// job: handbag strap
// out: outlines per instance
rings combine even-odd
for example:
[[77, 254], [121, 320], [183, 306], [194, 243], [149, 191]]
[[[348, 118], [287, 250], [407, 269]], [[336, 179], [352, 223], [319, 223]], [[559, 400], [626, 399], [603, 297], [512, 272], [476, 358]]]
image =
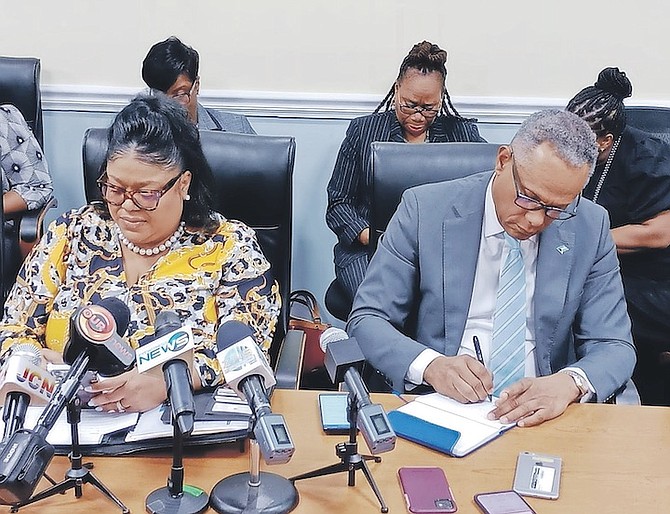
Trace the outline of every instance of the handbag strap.
[[290, 293], [289, 300], [289, 304], [296, 302], [306, 306], [309, 310], [314, 322], [319, 323], [321, 322], [320, 311], [316, 297], [308, 290], [295, 290]]

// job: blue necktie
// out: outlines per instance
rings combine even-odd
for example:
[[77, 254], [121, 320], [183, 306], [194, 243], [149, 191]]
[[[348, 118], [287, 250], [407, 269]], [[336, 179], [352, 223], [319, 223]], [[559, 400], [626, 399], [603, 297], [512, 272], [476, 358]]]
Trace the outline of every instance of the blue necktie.
[[505, 233], [505, 240], [509, 248], [509, 252], [501, 270], [496, 301], [494, 317], [490, 367], [494, 376], [494, 395], [499, 396], [501, 391], [506, 387], [524, 377], [526, 313], [526, 300], [524, 264], [519, 241]]

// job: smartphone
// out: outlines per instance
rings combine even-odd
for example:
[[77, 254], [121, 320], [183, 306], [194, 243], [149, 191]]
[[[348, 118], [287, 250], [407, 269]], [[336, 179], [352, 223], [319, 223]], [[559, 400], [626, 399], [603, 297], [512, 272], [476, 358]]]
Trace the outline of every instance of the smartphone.
[[562, 461], [561, 457], [530, 452], [522, 452], [518, 455], [513, 486], [513, 490], [522, 495], [532, 496], [549, 499], [557, 499], [559, 495], [559, 490]]
[[483, 513], [490, 514], [536, 514], [534, 510], [528, 504], [516, 491], [500, 491], [498, 492], [482, 493], [474, 495], [474, 500]]
[[398, 476], [401, 488], [406, 501], [408, 511], [413, 514], [425, 514], [452, 513], [458, 510], [444, 471], [439, 467], [401, 467], [398, 471]]
[[318, 399], [321, 422], [323, 430], [326, 434], [349, 434], [350, 423], [347, 418], [348, 393], [320, 393]]

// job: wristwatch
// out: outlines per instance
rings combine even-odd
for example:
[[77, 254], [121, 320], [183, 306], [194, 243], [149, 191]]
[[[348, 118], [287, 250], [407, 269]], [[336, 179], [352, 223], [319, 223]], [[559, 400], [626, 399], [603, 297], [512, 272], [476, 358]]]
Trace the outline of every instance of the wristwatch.
[[585, 380], [582, 375], [575, 371], [570, 369], [566, 369], [559, 371], [566, 374], [572, 377], [573, 380], [580, 392], [580, 395], [578, 399], [580, 399], [590, 392]]

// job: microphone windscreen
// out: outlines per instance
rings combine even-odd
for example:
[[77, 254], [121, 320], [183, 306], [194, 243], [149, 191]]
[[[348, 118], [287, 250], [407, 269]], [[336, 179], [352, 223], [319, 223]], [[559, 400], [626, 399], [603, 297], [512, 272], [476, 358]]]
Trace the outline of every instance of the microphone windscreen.
[[123, 336], [127, 330], [130, 320], [130, 311], [127, 305], [119, 299], [115, 297], [108, 297], [100, 300], [97, 305], [108, 310], [115, 320], [116, 326], [116, 331], [119, 336]]
[[335, 327], [330, 327], [321, 334], [319, 339], [319, 343], [322, 351], [325, 353], [328, 345], [333, 342], [343, 340], [349, 339], [349, 335], [343, 330], [339, 328]]
[[155, 340], [182, 327], [182, 324], [178, 314], [173, 311], [166, 310], [158, 313], [155, 323]]
[[20, 356], [25, 358], [29, 360], [33, 365], [38, 366], [41, 364], [41, 354], [39, 349], [35, 345], [28, 343], [19, 343], [11, 346], [9, 356]]
[[218, 329], [216, 338], [217, 344], [217, 351], [219, 352], [241, 341], [247, 337], [254, 339], [254, 334], [250, 327], [244, 323], [234, 320], [230, 320], [223, 323]]

